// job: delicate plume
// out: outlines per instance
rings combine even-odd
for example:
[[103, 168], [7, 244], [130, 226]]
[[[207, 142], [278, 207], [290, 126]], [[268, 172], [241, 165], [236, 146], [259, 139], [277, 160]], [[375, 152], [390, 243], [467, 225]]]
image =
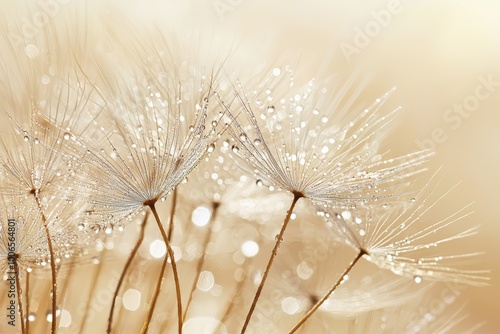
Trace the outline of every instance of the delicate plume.
[[127, 72], [131, 76], [121, 82], [119, 76], [114, 83], [108, 76], [109, 84], [97, 88], [103, 97], [105, 105], [103, 113], [94, 123], [95, 130], [93, 135], [72, 136], [63, 152], [69, 162], [80, 164], [76, 175], [75, 189], [90, 206], [88, 211], [91, 216], [100, 220], [115, 222], [128, 215], [136, 212], [148, 201], [155, 201], [165, 196], [179, 184], [197, 165], [212, 145], [218, 134], [217, 121], [213, 117], [213, 125], [208, 125], [212, 79], [190, 73], [180, 76], [173, 74], [167, 66], [161, 71], [154, 71], [149, 67], [143, 67]]
[[460, 242], [476, 233], [478, 226], [459, 228], [467, 216], [471, 215], [470, 205], [464, 207], [448, 216], [436, 221], [430, 221], [432, 209], [440, 203], [454, 188], [450, 189], [436, 199], [431, 199], [439, 185], [437, 181], [435, 186], [423, 188], [407, 205], [395, 206], [384, 204], [367, 209], [347, 210], [340, 212], [332, 208], [325, 211], [319, 211], [325, 218], [333, 233], [342, 241], [357, 249], [361, 249], [367, 252], [364, 257], [382, 268], [388, 269], [399, 275], [411, 276], [418, 283], [427, 278], [435, 280], [452, 281], [476, 285], [484, 285], [487, 280], [485, 275], [488, 271], [463, 269], [457, 266], [469, 264], [472, 258], [480, 254], [476, 252], [464, 253], [451, 252], [446, 244]]
[[[319, 83], [312, 79], [303, 88], [295, 89], [292, 72], [277, 75], [273, 75], [249, 93], [243, 93], [239, 82], [234, 98], [225, 98], [218, 94], [222, 106], [234, 115], [229, 132], [230, 138], [224, 142], [239, 159], [238, 164], [257, 178], [257, 182], [297, 193], [312, 200], [330, 203], [336, 205], [350, 205], [392, 197], [397, 198], [403, 195], [391, 190], [395, 183], [402, 182], [412, 175], [423, 170], [419, 166], [429, 158], [430, 152], [418, 152], [392, 159], [383, 158], [379, 151], [379, 143], [383, 138], [388, 126], [398, 113], [399, 109], [387, 112], [383, 106], [393, 90], [389, 91], [363, 109], [358, 106], [362, 85], [356, 87], [352, 78], [339, 87], [330, 83]], [[287, 80], [286, 75], [291, 77], [287, 85]]]
[[[0, 208], [0, 268], [2, 272], [8, 267], [9, 261], [9, 257], [12, 258], [12, 253], [15, 253], [15, 259], [21, 267], [25, 268], [46, 265], [49, 257], [49, 253], [47, 249], [47, 240], [44, 231], [40, 213], [34, 202], [25, 200], [18, 196], [12, 196], [4, 195], [1, 197]], [[11, 252], [10, 246], [15, 249]]]

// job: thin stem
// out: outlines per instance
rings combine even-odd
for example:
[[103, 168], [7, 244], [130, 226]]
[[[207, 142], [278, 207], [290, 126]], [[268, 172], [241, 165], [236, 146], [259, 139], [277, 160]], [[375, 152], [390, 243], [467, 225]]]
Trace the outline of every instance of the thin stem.
[[29, 334], [30, 332], [30, 325], [29, 316], [30, 312], [29, 311], [30, 307], [29, 300], [29, 286], [30, 276], [29, 271], [26, 271], [26, 284], [25, 288], [26, 308], [26, 316], [27, 314], [26, 321], [26, 333]]
[[19, 268], [17, 260], [18, 254], [16, 254], [16, 259], [14, 262], [14, 270], [16, 279], [15, 280], [16, 284], [17, 296], [19, 309], [21, 328], [22, 334], [25, 334], [25, 330], [24, 317], [21, 292], [20, 275]]
[[163, 260], [162, 266], [160, 272], [159, 279], [157, 282], [154, 295], [147, 313], [147, 318], [141, 330], [141, 334], [143, 334], [147, 332], [156, 304], [163, 282], [163, 278], [166, 270], [167, 263], [167, 259], [166, 258], [164, 262]]
[[[145, 202], [145, 205], [149, 206], [154, 216], [167, 248], [168, 256], [165, 257], [165, 263], [170, 258], [172, 269], [176, 293], [177, 301], [178, 325], [178, 333], [182, 334], [182, 327], [183, 323], [182, 316], [182, 307], [181, 292], [179, 278], [177, 270], [177, 266], [175, 261], [174, 252], [170, 244], [170, 242], [164, 228], [163, 227], [159, 216], [155, 207], [155, 201], [149, 201]], [[162, 276], [158, 282], [156, 291], [151, 304], [148, 311], [146, 320], [140, 333], [146, 333], [148, 329], [154, 310], [157, 299], [161, 288], [162, 280], [164, 270], [162, 267]], [[174, 210], [171, 210], [170, 218], [173, 219], [174, 214]]]
[[98, 280], [101, 276], [101, 272], [103, 265], [104, 261], [102, 261], [103, 255], [101, 255], [101, 259], [98, 265], [98, 267], [94, 275], [91, 288], [87, 298], [86, 303], [85, 312], [83, 316], [83, 321], [81, 325], [79, 333], [84, 333], [84, 329], [87, 323], [87, 321], [88, 317], [87, 317], [90, 307], [90, 300], [94, 293], [97, 285]]
[[284, 233], [290, 220], [291, 215], [295, 206], [299, 199], [305, 196], [299, 192], [293, 192], [294, 197], [286, 216], [279, 234], [276, 239], [276, 242], [271, 254], [262, 279], [254, 298], [250, 309], [248, 313], [244, 324], [241, 331], [241, 334], [244, 334], [250, 321], [252, 315], [254, 311], [263, 288], [272, 265], [277, 253], [279, 247], [283, 239]]
[[361, 248], [355, 259], [351, 262], [325, 295], [310, 309], [292, 329], [288, 334], [292, 334], [296, 332], [309, 318], [330, 296], [340, 284], [344, 278], [350, 271], [355, 265], [357, 262], [363, 255], [368, 254], [366, 250], [362, 249]]
[[[235, 288], [234, 292], [222, 316], [219, 324], [217, 328], [217, 330], [223, 325], [224, 325], [226, 321], [229, 317], [231, 315], [232, 311], [236, 304], [236, 300], [237, 300], [246, 281], [243, 277], [237, 284]], [[247, 261], [252, 261], [247, 258], [246, 257], [243, 263], [242, 263], [240, 268], [245, 268], [247, 264]]]
[[169, 223], [168, 236], [168, 240], [171, 241], [174, 227], [174, 221], [173, 217], [176, 209], [177, 199], [177, 188], [178, 187], [174, 188], [172, 196], [171, 209], [171, 213]]
[[[64, 305], [67, 295], [68, 288], [72, 279], [74, 271], [76, 264], [76, 258], [77, 257], [73, 256], [71, 261], [68, 265], [69, 270], [68, 271], [67, 275], [65, 275], [65, 278], [64, 283], [61, 288], [58, 295], [59, 297], [59, 301], [60, 305]], [[59, 274], [61, 274], [60, 270], [60, 266], [58, 269]]]
[[112, 329], [114, 311], [118, 294], [123, 283], [125, 277], [139, 249], [144, 239], [145, 231], [149, 215], [149, 211], [147, 211], [142, 222], [139, 238], [137, 239], [136, 243], [129, 256], [120, 277], [113, 296], [112, 303], [108, 319], [107, 333], [110, 334]]
[[197, 285], [206, 257], [206, 249], [211, 238], [212, 232], [213, 231], [211, 226], [217, 215], [217, 210], [219, 206], [219, 203], [213, 201], [212, 206], [212, 215], [208, 224], [208, 232], [206, 235], [203, 245], [203, 254], [200, 260], [197, 265], [195, 278], [194, 278], [190, 293], [183, 316], [183, 321], [185, 321], [192, 301], [193, 295]]
[[39, 196], [38, 195], [38, 191], [33, 192], [38, 207], [40, 211], [42, 218], [43, 225], [47, 240], [49, 250], [50, 262], [51, 273], [52, 287], [52, 308], [51, 312], [52, 314], [51, 333], [54, 334], [56, 333], [57, 325], [56, 310], [57, 312], [57, 275], [56, 271], [54, 253], [52, 241], [49, 230], [46, 217], [43, 211]]

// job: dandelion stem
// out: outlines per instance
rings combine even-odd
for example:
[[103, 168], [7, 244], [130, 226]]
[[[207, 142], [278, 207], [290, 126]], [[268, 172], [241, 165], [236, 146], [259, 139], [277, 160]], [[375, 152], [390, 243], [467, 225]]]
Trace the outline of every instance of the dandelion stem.
[[271, 254], [262, 279], [260, 284], [257, 290], [250, 309], [248, 313], [244, 324], [241, 331], [241, 334], [245, 333], [246, 330], [259, 298], [276, 255], [279, 247], [283, 239], [284, 233], [290, 220], [291, 215], [296, 204], [298, 200], [304, 196], [301, 192], [293, 192], [294, 197], [286, 216], [279, 234], [276, 239], [276, 242]]
[[27, 314], [26, 323], [26, 333], [29, 334], [30, 332], [30, 325], [29, 316], [30, 312], [29, 311], [30, 307], [29, 300], [29, 281], [30, 276], [29, 271], [26, 271], [26, 284], [25, 289], [26, 307], [26, 316]]
[[309, 318], [330, 296], [340, 284], [344, 279], [344, 278], [350, 271], [354, 267], [357, 262], [363, 255], [368, 254], [366, 250], [361, 249], [355, 258], [346, 268], [343, 273], [339, 276], [338, 280], [334, 283], [325, 295], [310, 309], [292, 329], [288, 334], [292, 334], [296, 332]]
[[[163, 279], [163, 274], [165, 270], [166, 263], [168, 258], [170, 258], [172, 268], [175, 287], [177, 300], [178, 326], [178, 333], [182, 334], [182, 326], [183, 322], [182, 315], [182, 307], [181, 292], [176, 262], [175, 261], [174, 252], [171, 246], [166, 232], [162, 225], [160, 218], [155, 207], [155, 201], [148, 201], [143, 204], [149, 206], [154, 216], [163, 238], [167, 248], [168, 256], [165, 257], [165, 261], [163, 264], [161, 272], [161, 276], [158, 281], [155, 293], [152, 301], [148, 311], [146, 320], [141, 331], [142, 334], [146, 333], [152, 317], [157, 299], [160, 291]], [[172, 208], [170, 218], [173, 219], [174, 213], [174, 208]]]
[[21, 292], [20, 275], [19, 268], [17, 260], [18, 254], [16, 254], [16, 259], [14, 262], [14, 270], [16, 278], [15, 283], [16, 281], [16, 286], [19, 311], [20, 316], [21, 330], [22, 334], [25, 334], [25, 329], [24, 316], [23, 309]]
[[54, 253], [52, 241], [49, 230], [46, 217], [43, 211], [37, 189], [33, 192], [38, 207], [41, 213], [43, 225], [47, 240], [49, 250], [50, 262], [51, 273], [52, 287], [52, 308], [51, 312], [52, 314], [51, 333], [54, 334], [56, 333], [57, 325], [56, 310], [57, 312], [57, 275], [56, 271]]
[[136, 243], [129, 256], [123, 270], [121, 274], [113, 296], [111, 308], [108, 319], [107, 333], [110, 334], [112, 329], [114, 310], [118, 294], [123, 282], [126, 275], [140, 247], [144, 239], [146, 225], [148, 220], [149, 215], [149, 211], [146, 211], [145, 215], [142, 222], [139, 238], [138, 238]]
[[197, 265], [195, 278], [194, 278], [190, 293], [183, 316], [183, 321], [185, 321], [192, 301], [193, 295], [195, 290], [205, 261], [206, 255], [206, 249], [210, 240], [212, 233], [212, 224], [216, 217], [219, 204], [218, 202], [212, 202], [212, 215], [210, 221], [208, 225], [209, 230], [208, 231], [203, 244], [203, 254], [200, 260]]
[[169, 224], [168, 235], [168, 240], [171, 241], [174, 227], [174, 221], [173, 216], [175, 212], [176, 208], [177, 200], [177, 187], [173, 189], [172, 197], [171, 208], [171, 212]]
[[[245, 278], [241, 278], [243, 279], [239, 280], [234, 290], [234, 292], [222, 316], [219, 324], [217, 328], [217, 330], [224, 324], [231, 314], [233, 309], [236, 304], [237, 297], [239, 296], [243, 287], [245, 282]], [[247, 261], [252, 261], [247, 258], [246, 257], [243, 263], [242, 263], [240, 268], [246, 268], [247, 264]]]
[[82, 318], [83, 318], [82, 324], [81, 324], [79, 333], [84, 333], [84, 328], [86, 327], [88, 316], [87, 316], [90, 309], [90, 304], [91, 306], [90, 300], [92, 297], [95, 291], [97, 284], [98, 281], [101, 276], [101, 272], [103, 267], [103, 263], [102, 259], [103, 255], [101, 255], [101, 259], [98, 265], [98, 267], [94, 274], [94, 276], [92, 280], [92, 283], [91, 288], [86, 301], [85, 312]]

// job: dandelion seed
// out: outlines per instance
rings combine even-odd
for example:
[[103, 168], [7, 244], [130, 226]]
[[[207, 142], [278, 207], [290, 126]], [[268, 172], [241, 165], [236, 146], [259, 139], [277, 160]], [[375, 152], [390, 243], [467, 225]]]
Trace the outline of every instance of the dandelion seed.
[[[323, 89], [312, 82], [290, 96], [289, 90], [293, 85], [293, 78], [288, 87], [273, 87], [273, 100], [280, 100], [281, 105], [279, 109], [271, 105], [267, 107], [267, 112], [274, 116], [261, 122], [257, 119], [255, 109], [262, 109], [262, 92], [258, 89], [271, 86], [267, 82], [250, 94], [237, 90], [235, 98], [228, 104], [220, 97], [219, 102], [229, 115], [236, 114], [228, 130], [234, 142], [232, 150], [235, 155], [234, 159], [242, 169], [268, 184], [276, 186], [293, 194], [294, 198], [286, 217], [253, 302], [241, 332], [245, 332], [262, 290], [293, 211], [298, 200], [303, 197], [315, 202], [327, 203], [338, 207], [362, 205], [382, 199], [399, 198], [402, 194], [391, 191], [395, 184], [406, 182], [413, 175], [422, 171], [421, 164], [428, 160], [430, 152], [420, 152], [397, 158], [373, 162], [378, 155], [378, 143], [383, 137], [383, 131], [397, 114], [399, 109], [384, 115], [382, 106], [392, 91], [388, 92], [374, 102], [367, 108], [368, 112], [361, 114], [346, 122], [346, 114], [353, 106], [361, 88], [357, 88], [352, 96], [347, 95], [353, 84], [352, 79], [339, 89], [338, 93], [327, 100], [320, 93]], [[331, 110], [331, 115], [314, 115], [318, 109]], [[285, 93], [280, 97], [280, 89], [284, 89]], [[259, 140], [260, 145], [254, 145], [255, 139]], [[308, 124], [301, 129], [306, 119]]]
[[[399, 275], [413, 277], [416, 283], [420, 283], [424, 279], [448, 281], [474, 285], [484, 285], [487, 271], [459, 269], [453, 266], [460, 265], [461, 261], [479, 255], [475, 252], [471, 253], [451, 254], [443, 256], [439, 249], [446, 249], [445, 245], [470, 237], [476, 233], [477, 227], [467, 228], [460, 232], [447, 232], [472, 213], [469, 210], [470, 205], [465, 207], [449, 216], [437, 221], [426, 223], [427, 217], [432, 211], [453, 189], [448, 190], [434, 201], [431, 200], [431, 195], [435, 196], [440, 182], [436, 182], [432, 188], [428, 185], [421, 190], [417, 196], [418, 200], [410, 199], [411, 204], [391, 208], [375, 207], [368, 209], [358, 209], [352, 213], [352, 217], [337, 217], [333, 218], [331, 209], [326, 220], [332, 222], [333, 229], [340, 239], [357, 249], [362, 248], [367, 251], [366, 258], [381, 268], [388, 269]], [[436, 172], [431, 182], [438, 176]], [[362, 223], [357, 223], [355, 219], [359, 219]]]

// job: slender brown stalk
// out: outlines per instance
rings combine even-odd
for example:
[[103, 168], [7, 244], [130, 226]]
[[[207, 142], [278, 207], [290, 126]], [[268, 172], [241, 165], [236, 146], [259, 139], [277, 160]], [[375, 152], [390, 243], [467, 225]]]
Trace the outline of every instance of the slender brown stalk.
[[[84, 329], [86, 325], [87, 321], [86, 321], [88, 317], [87, 317], [90, 307], [90, 300], [94, 293], [97, 285], [98, 280], [101, 276], [101, 273], [104, 261], [101, 260], [99, 263], [97, 270], [96, 270], [94, 275], [92, 284], [91, 289], [88, 295], [86, 302], [85, 312], [82, 318], [83, 318], [79, 333], [84, 333]], [[103, 257], [102, 255], [101, 258]]]
[[[244, 278], [239, 281], [238, 282], [234, 290], [234, 292], [224, 312], [220, 318], [221, 319], [219, 324], [217, 328], [217, 330], [224, 324], [231, 314], [232, 311], [240, 294], [246, 280]], [[242, 263], [241, 268], [245, 268], [247, 264], [248, 258], [245, 258], [244, 262]]]
[[22, 334], [25, 334], [25, 328], [24, 317], [22, 300], [21, 291], [20, 276], [19, 267], [17, 261], [18, 254], [16, 254], [16, 259], [14, 262], [14, 269], [16, 280], [15, 279], [16, 285], [16, 293], [18, 301], [19, 312], [20, 316], [21, 330]]
[[168, 240], [171, 241], [174, 227], [174, 221], [173, 217], [176, 209], [177, 199], [177, 186], [173, 191], [171, 205], [171, 212], [169, 224], [168, 235]]
[[203, 243], [203, 254], [200, 260], [198, 261], [196, 271], [196, 275], [193, 281], [192, 287], [191, 288], [190, 293], [183, 316], [183, 321], [185, 321], [191, 304], [194, 292], [196, 289], [197, 283], [199, 279], [206, 257], [206, 249], [211, 238], [212, 232], [212, 224], [216, 217], [219, 204], [218, 202], [212, 202], [212, 215], [209, 222], [208, 227], [208, 233], [207, 233]]
[[[164, 263], [161, 271], [162, 275], [158, 281], [155, 293], [152, 302], [149, 307], [147, 315], [146, 320], [141, 331], [142, 334], [146, 333], [150, 324], [156, 303], [161, 287], [163, 279], [164, 267], [169, 257], [171, 262], [174, 281], [176, 293], [177, 301], [178, 325], [178, 333], [182, 334], [182, 327], [183, 323], [182, 314], [182, 307], [181, 292], [179, 278], [173, 250], [171, 246], [166, 232], [162, 225], [160, 218], [157, 211], [155, 207], [156, 199], [151, 201], [147, 201], [143, 204], [149, 206], [154, 216], [167, 248], [168, 255], [165, 256], [165, 263]], [[174, 214], [174, 210], [171, 210], [170, 218], [173, 219]]]
[[300, 198], [305, 196], [300, 192], [293, 192], [294, 197], [286, 216], [279, 234], [276, 239], [276, 242], [271, 254], [262, 279], [254, 298], [250, 309], [248, 313], [244, 324], [241, 331], [241, 334], [244, 334], [250, 321], [252, 315], [254, 311], [263, 288], [272, 265], [277, 253], [279, 247], [283, 239], [284, 233], [290, 220], [291, 215], [296, 204]]
[[30, 276], [29, 271], [26, 271], [26, 282], [25, 289], [26, 309], [26, 333], [29, 334], [30, 332], [30, 323], [29, 318], [30, 310], [29, 312], [30, 307], [29, 300], [29, 286]]
[[54, 334], [56, 333], [57, 325], [56, 310], [57, 312], [57, 276], [55, 264], [55, 259], [52, 241], [47, 223], [47, 219], [43, 211], [38, 194], [38, 190], [35, 190], [33, 193], [38, 207], [41, 213], [43, 225], [47, 240], [49, 250], [50, 264], [51, 271], [52, 289], [52, 308], [51, 312], [52, 314], [51, 333]]
[[348, 265], [344, 271], [337, 280], [323, 297], [311, 308], [289, 332], [288, 334], [291, 334], [296, 332], [309, 318], [330, 296], [340, 284], [344, 278], [350, 271], [355, 265], [357, 262], [363, 255], [368, 254], [366, 250], [361, 249], [353, 261]]
[[139, 249], [144, 239], [145, 231], [149, 215], [149, 211], [147, 211], [143, 219], [142, 223], [139, 237], [136, 242], [136, 243], [129, 256], [120, 277], [113, 296], [112, 303], [108, 319], [107, 333], [110, 334], [112, 329], [114, 311], [118, 294], [121, 287], [123, 283], [125, 277]]

